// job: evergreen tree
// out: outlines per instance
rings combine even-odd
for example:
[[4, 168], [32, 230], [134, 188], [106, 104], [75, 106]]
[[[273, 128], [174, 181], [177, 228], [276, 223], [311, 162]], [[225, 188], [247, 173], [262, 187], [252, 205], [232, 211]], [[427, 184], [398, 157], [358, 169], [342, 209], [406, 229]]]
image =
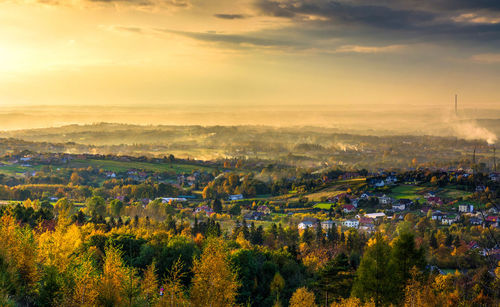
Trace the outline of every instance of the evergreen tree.
[[397, 286], [398, 280], [393, 277], [394, 267], [391, 260], [391, 248], [387, 242], [379, 232], [369, 241], [357, 272], [357, 276], [353, 286], [353, 295], [365, 301], [374, 300], [376, 306], [381, 306], [392, 302], [397, 295]]

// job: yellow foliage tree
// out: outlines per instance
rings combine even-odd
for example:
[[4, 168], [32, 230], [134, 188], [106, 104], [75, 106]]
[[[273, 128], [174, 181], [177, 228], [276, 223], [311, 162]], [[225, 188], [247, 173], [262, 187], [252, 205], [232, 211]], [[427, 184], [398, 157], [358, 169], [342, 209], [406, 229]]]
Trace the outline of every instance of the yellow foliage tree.
[[293, 294], [290, 300], [290, 307], [316, 307], [317, 305], [315, 302], [315, 297], [313, 292], [308, 290], [304, 287], [301, 287], [296, 290]]
[[73, 224], [68, 226], [68, 221], [62, 217], [60, 217], [57, 225], [54, 231], [47, 231], [40, 234], [38, 238], [39, 251], [38, 256], [40, 262], [50, 266], [55, 266], [61, 272], [65, 272], [71, 261], [71, 256], [80, 246], [82, 242], [81, 235], [79, 227]]
[[73, 278], [75, 286], [72, 290], [72, 303], [68, 305], [75, 306], [75, 305], [82, 306], [95, 306], [97, 303], [97, 299], [99, 294], [98, 289], [98, 274], [89, 256], [83, 255], [74, 260], [77, 264], [73, 272]]
[[121, 289], [123, 281], [127, 279], [129, 273], [123, 263], [121, 256], [121, 252], [116, 248], [112, 247], [107, 247], [105, 253], [106, 254], [103, 267], [103, 272], [99, 284], [99, 301], [102, 306], [119, 306], [124, 303]]
[[224, 240], [217, 238], [210, 238], [207, 242], [200, 259], [194, 260], [193, 272], [194, 274], [191, 292], [191, 297], [193, 305], [198, 306], [210, 306], [215, 307], [234, 306], [238, 285], [235, 274], [230, 268], [227, 257]]
[[372, 301], [363, 303], [360, 299], [355, 297], [350, 297], [352, 298], [341, 299], [341, 301], [339, 302], [335, 302], [329, 307], [375, 307], [375, 303]]
[[142, 297], [147, 306], [153, 306], [156, 301], [157, 295], [159, 289], [159, 285], [158, 280], [156, 274], [156, 266], [154, 261], [150, 266], [147, 267], [144, 273], [144, 276], [142, 281], [141, 286]]

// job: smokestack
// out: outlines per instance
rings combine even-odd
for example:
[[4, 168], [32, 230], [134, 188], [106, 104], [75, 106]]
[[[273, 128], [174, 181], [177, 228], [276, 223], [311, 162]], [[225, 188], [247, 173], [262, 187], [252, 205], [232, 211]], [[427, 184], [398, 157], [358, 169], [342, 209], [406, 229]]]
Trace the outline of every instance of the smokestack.
[[474, 146], [473, 155], [473, 165], [477, 164], [476, 163], [476, 145]]
[[495, 174], [497, 172], [496, 161], [496, 148], [494, 144], [493, 146], [493, 162], [494, 170]]
[[457, 96], [459, 95], [455, 94], [455, 115], [458, 116], [458, 109]]

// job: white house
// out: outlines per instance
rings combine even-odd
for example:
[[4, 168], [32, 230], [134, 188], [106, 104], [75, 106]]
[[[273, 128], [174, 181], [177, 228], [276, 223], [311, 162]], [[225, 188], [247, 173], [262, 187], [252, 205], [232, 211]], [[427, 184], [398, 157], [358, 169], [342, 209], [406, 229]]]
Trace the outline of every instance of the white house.
[[298, 224], [298, 229], [303, 230], [307, 228], [315, 227], [315, 223], [314, 223], [311, 221], [302, 221], [302, 222]]
[[459, 204], [458, 208], [459, 212], [465, 213], [469, 212], [473, 212], [474, 210], [474, 206], [470, 204]]
[[401, 203], [397, 203], [392, 205], [392, 210], [395, 211], [404, 211], [406, 209], [406, 205]]
[[230, 201], [237, 200], [242, 200], [244, 198], [242, 194], [237, 194], [233, 195], [230, 195], [229, 198]]
[[359, 226], [359, 221], [355, 219], [349, 219], [342, 222], [342, 224], [343, 226], [353, 228], [358, 228]]

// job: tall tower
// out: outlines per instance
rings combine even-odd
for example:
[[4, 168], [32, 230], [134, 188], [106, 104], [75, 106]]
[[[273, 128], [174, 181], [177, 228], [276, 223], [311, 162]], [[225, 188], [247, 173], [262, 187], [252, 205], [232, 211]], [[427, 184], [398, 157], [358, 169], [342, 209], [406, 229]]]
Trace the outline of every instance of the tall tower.
[[496, 159], [496, 147], [494, 144], [493, 147], [494, 145], [493, 150], [493, 164], [495, 174], [497, 172]]
[[457, 99], [458, 95], [456, 93], [455, 96], [455, 115], [458, 116], [458, 106]]

